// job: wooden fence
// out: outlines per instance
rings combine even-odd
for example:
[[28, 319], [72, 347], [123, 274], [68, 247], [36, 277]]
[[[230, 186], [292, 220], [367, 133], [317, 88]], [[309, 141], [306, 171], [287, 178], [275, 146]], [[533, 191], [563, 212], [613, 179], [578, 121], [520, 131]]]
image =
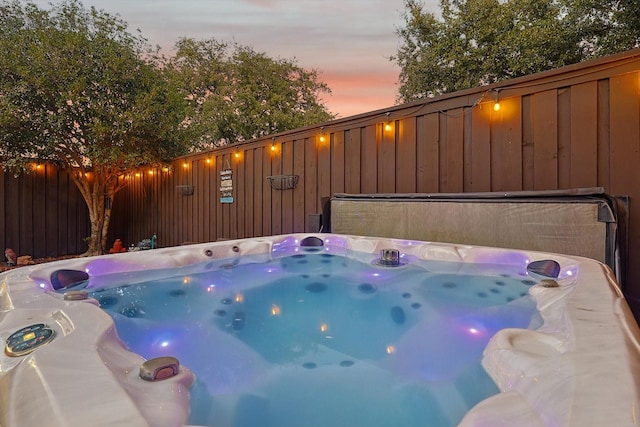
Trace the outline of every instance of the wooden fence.
[[[640, 49], [625, 53], [504, 82], [366, 113], [211, 151], [176, 159], [168, 170], [139, 171], [126, 189], [116, 195], [111, 238], [120, 238], [128, 245], [157, 234], [159, 246], [308, 231], [322, 209], [322, 201], [336, 193], [444, 193], [567, 189], [585, 187], [602, 187], [611, 195], [630, 197], [629, 258], [640, 255], [640, 209], [634, 209], [640, 194]], [[23, 238], [15, 224], [26, 214], [39, 221], [42, 202], [21, 204], [23, 215], [12, 210], [18, 202], [15, 196], [7, 200], [11, 178], [4, 178], [3, 230], [12, 230], [13, 240], [5, 238], [4, 243]], [[69, 212], [81, 212], [81, 208], [70, 208], [37, 227], [32, 248], [25, 243], [25, 250], [43, 251], [36, 244], [39, 236], [50, 231], [58, 240], [69, 237]], [[626, 294], [640, 301], [640, 264], [629, 263]], [[274, 190], [266, 178], [279, 175], [299, 177], [294, 189]], [[57, 241], [47, 245], [46, 253], [54, 248], [72, 249]], [[82, 236], [87, 235], [85, 222], [79, 221]], [[50, 183], [68, 185], [68, 181], [58, 178]], [[67, 203], [62, 196], [48, 204]], [[60, 190], [45, 188], [36, 191], [55, 193]], [[497, 100], [501, 106], [498, 112], [493, 108]], [[41, 200], [33, 194], [25, 199]]]
[[12, 248], [20, 255], [30, 255], [34, 258], [38, 258], [83, 253], [87, 248], [84, 239], [90, 235], [90, 225], [87, 208], [78, 189], [65, 171], [61, 171], [51, 165], [34, 164], [32, 173], [15, 176], [10, 173], [5, 173], [0, 170], [0, 247], [3, 252], [7, 248]]

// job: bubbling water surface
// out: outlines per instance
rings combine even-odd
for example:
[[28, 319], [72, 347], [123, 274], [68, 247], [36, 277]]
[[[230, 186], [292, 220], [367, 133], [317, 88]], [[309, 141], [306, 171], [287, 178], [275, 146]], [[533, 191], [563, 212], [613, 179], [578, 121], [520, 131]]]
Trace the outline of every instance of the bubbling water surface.
[[131, 350], [147, 358], [169, 355], [177, 357], [196, 374], [197, 380], [191, 391], [191, 424], [225, 427], [286, 426], [326, 427], [335, 426], [420, 426], [456, 426], [472, 406], [499, 391], [480, 365], [482, 351], [493, 334], [503, 328], [536, 328], [541, 322], [527, 289], [536, 282], [516, 268], [502, 265], [480, 265], [419, 260], [399, 267], [384, 267], [368, 261], [355, 251], [337, 255], [328, 252], [310, 250], [276, 258], [264, 255], [214, 261], [163, 271], [163, 278], [94, 290], [90, 293], [114, 319], [119, 335]]

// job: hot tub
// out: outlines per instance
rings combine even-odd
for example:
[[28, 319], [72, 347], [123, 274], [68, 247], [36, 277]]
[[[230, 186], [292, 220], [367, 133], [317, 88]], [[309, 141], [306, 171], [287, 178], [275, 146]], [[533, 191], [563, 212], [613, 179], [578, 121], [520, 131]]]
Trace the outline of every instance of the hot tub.
[[[525, 297], [505, 296], [517, 326], [493, 330], [485, 324], [464, 324], [469, 336], [487, 335], [478, 356], [482, 372], [466, 367], [453, 383], [460, 386], [451, 396], [472, 402], [476, 378], [486, 374], [496, 389], [459, 417], [442, 412], [461, 426], [630, 426], [639, 424], [640, 332], [609, 270], [597, 261], [554, 254], [410, 241], [337, 235], [305, 234], [209, 243], [65, 261], [12, 270], [0, 276], [0, 336], [6, 347], [0, 358], [0, 425], [4, 427], [40, 425], [63, 426], [164, 426], [205, 425], [189, 405], [203, 393], [199, 381], [209, 373], [193, 374], [188, 363], [175, 363], [171, 340], [155, 339], [158, 334], [130, 332], [164, 309], [114, 300], [108, 292], [123, 292], [119, 288], [175, 275], [200, 292], [193, 300], [211, 307], [212, 335], [220, 345], [238, 350], [244, 366], [216, 382], [218, 400], [229, 400], [234, 409], [247, 404], [254, 416], [227, 420], [229, 425], [250, 425], [262, 419], [265, 426], [276, 422], [255, 412], [273, 413], [276, 406], [286, 413], [289, 398], [278, 392], [282, 378], [324, 384], [323, 394], [331, 394], [333, 385], [323, 381], [334, 372], [347, 379], [361, 371], [374, 381], [370, 389], [387, 387], [401, 394], [388, 396], [368, 389], [376, 404], [361, 404], [372, 414], [388, 400], [411, 398], [413, 407], [427, 408], [443, 396], [435, 368], [442, 360], [406, 355], [430, 339], [444, 344], [452, 326], [433, 317], [417, 317], [432, 303], [434, 311], [444, 304], [439, 295], [456, 291], [459, 298], [479, 297], [490, 319], [503, 319], [489, 301], [493, 293], [505, 299], [504, 281], [515, 278], [526, 285]], [[274, 331], [278, 317], [294, 305], [298, 311], [335, 309], [337, 318], [319, 323], [318, 342], [300, 339], [283, 350], [273, 351], [264, 337]], [[384, 321], [370, 320], [373, 339], [355, 347], [351, 340], [339, 341], [339, 331], [355, 326], [354, 317], [341, 321], [344, 294], [357, 302], [363, 318], [379, 312]], [[355, 275], [370, 264], [375, 277], [424, 274], [427, 279], [409, 278], [410, 291], [392, 288], [392, 282], [354, 279], [350, 291], [342, 269]], [[278, 299], [252, 282], [256, 276], [267, 275], [278, 268], [285, 271], [284, 285], [299, 286], [298, 293], [278, 290]], [[456, 288], [450, 276], [474, 268], [492, 278], [470, 288]], [[190, 355], [201, 351], [197, 340], [210, 333], [199, 327], [179, 343]], [[517, 312], [528, 310], [528, 299], [536, 310], [530, 318], [520, 319]], [[423, 395], [413, 380], [429, 381], [429, 392]], [[185, 298], [187, 287], [168, 292], [175, 300]], [[469, 350], [450, 355], [450, 360], [464, 360]], [[282, 336], [299, 334], [297, 329], [285, 329]], [[211, 365], [228, 363], [212, 355]], [[311, 298], [325, 298], [325, 302], [310, 304]], [[320, 416], [307, 425], [323, 425]], [[248, 304], [248, 299], [265, 303], [254, 307]], [[204, 301], [205, 293], [213, 294], [212, 303]], [[417, 425], [405, 419], [395, 425]], [[515, 273], [499, 273], [497, 265]], [[237, 368], [238, 356], [227, 360]], [[256, 327], [257, 312], [265, 314]], [[276, 396], [265, 395], [265, 390], [276, 390]], [[109, 304], [118, 308], [108, 315]], [[299, 312], [296, 322], [306, 321]]]

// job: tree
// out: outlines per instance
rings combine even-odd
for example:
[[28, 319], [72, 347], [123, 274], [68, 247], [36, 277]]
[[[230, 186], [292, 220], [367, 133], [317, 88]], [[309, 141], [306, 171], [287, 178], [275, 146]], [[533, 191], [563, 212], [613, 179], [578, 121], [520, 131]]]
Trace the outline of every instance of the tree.
[[126, 184], [125, 175], [136, 167], [167, 161], [187, 151], [187, 145], [182, 138], [185, 101], [179, 91], [174, 90], [143, 37], [128, 33], [126, 24], [118, 18], [93, 8], [86, 10], [78, 0], [66, 0], [46, 12], [31, 3], [4, 0], [0, 5], [0, 53], [0, 128], [0, 161], [4, 170], [26, 171], [34, 160], [55, 162], [59, 167], [67, 169], [87, 204], [91, 223], [91, 235], [88, 241], [88, 256], [105, 251], [113, 197]]
[[567, 14], [566, 19], [573, 27], [573, 31], [580, 35], [581, 42], [587, 58], [592, 58], [615, 53], [634, 48], [640, 47], [640, 3], [636, 0], [563, 0]]
[[440, 20], [432, 13], [425, 12], [419, 0], [405, 0], [405, 27], [397, 30], [402, 42], [394, 59], [401, 68], [399, 99], [404, 102], [491, 83], [579, 62], [593, 57], [637, 47], [640, 42], [640, 5], [634, 0], [440, 0], [442, 15]]
[[300, 68], [294, 60], [273, 59], [248, 47], [228, 44], [212, 39], [198, 41], [184, 37], [176, 45], [176, 51], [169, 64], [173, 77], [183, 89], [186, 97], [190, 100], [189, 131], [201, 144], [217, 146], [239, 142], [330, 120], [334, 116], [321, 104], [320, 95], [331, 92], [327, 85], [319, 80], [318, 71]]

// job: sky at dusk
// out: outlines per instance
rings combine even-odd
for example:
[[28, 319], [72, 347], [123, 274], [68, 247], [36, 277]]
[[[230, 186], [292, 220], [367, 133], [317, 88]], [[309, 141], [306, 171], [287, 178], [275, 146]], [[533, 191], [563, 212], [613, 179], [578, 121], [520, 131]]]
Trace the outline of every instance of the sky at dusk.
[[[111, 14], [117, 14], [128, 23], [130, 33], [139, 29], [152, 45], [159, 45], [165, 53], [170, 53], [176, 41], [183, 37], [202, 39], [214, 38], [220, 41], [237, 43], [265, 53], [272, 58], [295, 59], [300, 67], [319, 70], [321, 81], [328, 84], [332, 91], [332, 95], [323, 95], [322, 100], [330, 111], [340, 117], [346, 117], [395, 105], [398, 91], [399, 67], [388, 58], [396, 54], [401, 39], [395, 31], [403, 26], [404, 0], [81, 0], [85, 7], [94, 6]], [[422, 0], [426, 10], [439, 13], [439, 0]], [[48, 8], [52, 0], [31, 0], [41, 8]]]

